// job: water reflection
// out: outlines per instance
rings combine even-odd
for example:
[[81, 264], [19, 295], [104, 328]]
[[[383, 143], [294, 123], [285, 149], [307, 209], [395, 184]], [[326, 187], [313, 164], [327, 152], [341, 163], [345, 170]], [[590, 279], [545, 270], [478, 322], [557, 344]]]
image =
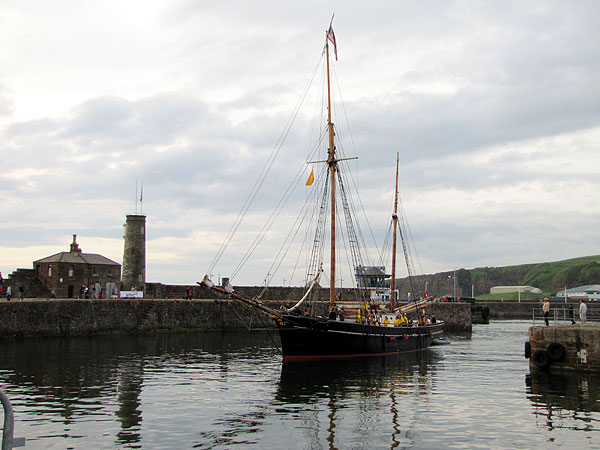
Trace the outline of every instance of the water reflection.
[[49, 449], [80, 448], [226, 448], [256, 446], [263, 448], [446, 448], [451, 443], [463, 448], [546, 448], [549, 440], [562, 447], [600, 446], [599, 425], [600, 383], [597, 377], [538, 373], [530, 378], [526, 387], [522, 381], [529, 367], [522, 357], [522, 345], [529, 324], [521, 321], [477, 326], [469, 337], [453, 337], [451, 345], [415, 354], [333, 361], [283, 363], [269, 333], [173, 333], [62, 339], [29, 339], [0, 342], [0, 387], [9, 395], [15, 409], [17, 435], [27, 437], [28, 447]]
[[435, 355], [428, 351], [400, 355], [380, 356], [335, 360], [323, 360], [299, 362], [282, 362], [281, 375], [277, 393], [277, 399], [283, 402], [309, 402], [314, 400], [324, 393], [348, 394], [355, 391], [357, 386], [363, 396], [380, 395], [380, 390], [395, 380], [411, 377], [415, 373], [425, 375], [430, 368], [429, 363], [435, 361]]
[[131, 444], [140, 442], [141, 437], [140, 432], [142, 417], [142, 413], [140, 409], [141, 401], [140, 399], [141, 395], [144, 377], [143, 362], [140, 358], [132, 358], [121, 363], [118, 368], [119, 372], [118, 376], [117, 399], [118, 408], [115, 414], [119, 418], [121, 429], [117, 435], [117, 443], [122, 444]]
[[[341, 360], [301, 362], [283, 362], [281, 370], [281, 375], [275, 399], [281, 413], [299, 415], [307, 425], [305, 432], [308, 442], [318, 448], [322, 433], [330, 448], [346, 447], [339, 442], [347, 438], [348, 431], [353, 434], [351, 438], [357, 447], [368, 446], [373, 447], [374, 442], [380, 444], [386, 441], [381, 432], [390, 437], [386, 447], [394, 447], [412, 442], [411, 431], [417, 417], [417, 403], [422, 401], [432, 392], [433, 372], [438, 358], [434, 352], [426, 351], [411, 354]], [[389, 423], [374, 423], [374, 410], [390, 411], [390, 415], [384, 414]], [[319, 421], [320, 405], [326, 405], [326, 422]], [[320, 428], [326, 427], [324, 433]]]
[[600, 431], [600, 425], [596, 413], [600, 411], [600, 375], [571, 372], [554, 372], [536, 371], [526, 377], [527, 393], [529, 399], [535, 407], [533, 413], [539, 426], [543, 426], [549, 430], [558, 429], [570, 429], [588, 431]]
[[116, 419], [120, 429], [115, 430], [114, 441], [118, 448], [140, 448], [143, 415], [141, 398], [149, 372], [168, 372], [175, 368], [204, 367], [210, 362], [225, 378], [231, 365], [229, 360], [242, 350], [251, 356], [272, 351], [265, 341], [268, 337], [260, 333], [207, 333], [181, 333], [149, 334], [133, 336], [104, 336], [89, 338], [66, 338], [26, 339], [15, 341], [0, 341], [0, 386], [8, 393], [16, 412], [26, 411], [29, 423], [37, 421], [51, 423], [50, 431], [37, 436], [28, 436], [28, 442], [49, 438], [83, 439], [86, 431], [99, 421], [110, 423]]

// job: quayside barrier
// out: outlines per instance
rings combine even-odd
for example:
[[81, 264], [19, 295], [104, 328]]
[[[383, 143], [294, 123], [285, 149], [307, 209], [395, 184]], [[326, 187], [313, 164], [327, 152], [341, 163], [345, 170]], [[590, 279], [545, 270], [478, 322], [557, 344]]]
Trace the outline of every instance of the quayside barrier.
[[[563, 326], [572, 324], [572, 320], [576, 323], [580, 323], [579, 311], [579, 307], [575, 306], [572, 310], [561, 305], [560, 307], [551, 307], [549, 317], [549, 323], [554, 326]], [[544, 324], [544, 315], [541, 307], [534, 307], [532, 310], [532, 326], [536, 326], [536, 321], [538, 325]], [[589, 323], [600, 322], [600, 311], [596, 309], [591, 307], [588, 302], [588, 308], [586, 321]]]
[[15, 447], [21, 447], [25, 446], [25, 437], [15, 438], [13, 437], [14, 431], [14, 415], [12, 406], [10, 400], [2, 390], [0, 390], [0, 399], [2, 403], [4, 411], [4, 421], [2, 439], [2, 450], [10, 450]]

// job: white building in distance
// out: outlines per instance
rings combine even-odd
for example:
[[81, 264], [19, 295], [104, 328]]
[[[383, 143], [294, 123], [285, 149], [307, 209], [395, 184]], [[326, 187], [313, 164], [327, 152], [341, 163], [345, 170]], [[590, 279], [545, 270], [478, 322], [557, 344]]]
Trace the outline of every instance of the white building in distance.
[[543, 292], [538, 288], [530, 286], [496, 286], [491, 288], [490, 289], [490, 294], [496, 294], [515, 293], [519, 292], [524, 293], [540, 294]]
[[568, 300], [579, 301], [580, 299], [592, 301], [600, 301], [600, 285], [586, 285], [564, 290], [556, 293], [556, 296], [553, 297], [553, 300], [561, 301], [565, 301], [565, 292]]

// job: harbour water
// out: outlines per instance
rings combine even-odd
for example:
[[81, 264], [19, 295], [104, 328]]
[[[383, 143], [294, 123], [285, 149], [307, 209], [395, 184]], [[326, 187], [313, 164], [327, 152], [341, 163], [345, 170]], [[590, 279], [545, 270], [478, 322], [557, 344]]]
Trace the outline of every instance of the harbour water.
[[452, 343], [410, 356], [284, 364], [276, 346], [277, 337], [267, 332], [242, 332], [168, 333], [128, 336], [108, 336], [62, 339], [29, 339], [0, 342], [0, 387], [11, 399], [15, 413], [15, 436], [27, 438], [26, 448], [39, 449], [141, 448], [145, 449], [222, 448], [296, 448], [300, 449], [399, 448], [424, 449], [451, 448], [600, 448], [600, 385], [598, 377], [577, 375], [529, 376], [528, 362], [522, 355], [530, 321], [497, 321], [487, 325], [475, 325], [471, 334], [449, 336]]

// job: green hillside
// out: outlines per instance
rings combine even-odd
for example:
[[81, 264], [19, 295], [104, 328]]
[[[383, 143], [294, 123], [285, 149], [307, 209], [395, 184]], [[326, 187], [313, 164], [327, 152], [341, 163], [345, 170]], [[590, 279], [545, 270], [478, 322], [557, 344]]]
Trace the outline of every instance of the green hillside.
[[483, 279], [494, 280], [494, 285], [527, 285], [537, 287], [547, 294], [553, 294], [562, 289], [591, 284], [600, 284], [600, 255], [575, 258], [561, 261], [494, 268], [478, 268], [470, 271], [472, 280]]
[[[496, 286], [511, 285], [527, 285], [539, 288], [548, 296], [566, 288], [570, 288], [583, 285], [600, 284], [600, 255], [575, 258], [561, 261], [499, 267], [486, 267], [471, 269], [456, 269], [456, 277], [457, 295], [470, 298], [472, 291], [476, 297], [489, 296], [490, 288]], [[417, 293], [424, 289], [426, 281], [428, 284], [429, 294], [435, 296], [452, 295], [454, 271], [414, 277], [412, 287], [409, 284], [406, 278], [397, 281], [402, 297], [404, 291], [408, 292], [412, 290]], [[504, 294], [503, 299], [509, 299], [512, 294]]]

